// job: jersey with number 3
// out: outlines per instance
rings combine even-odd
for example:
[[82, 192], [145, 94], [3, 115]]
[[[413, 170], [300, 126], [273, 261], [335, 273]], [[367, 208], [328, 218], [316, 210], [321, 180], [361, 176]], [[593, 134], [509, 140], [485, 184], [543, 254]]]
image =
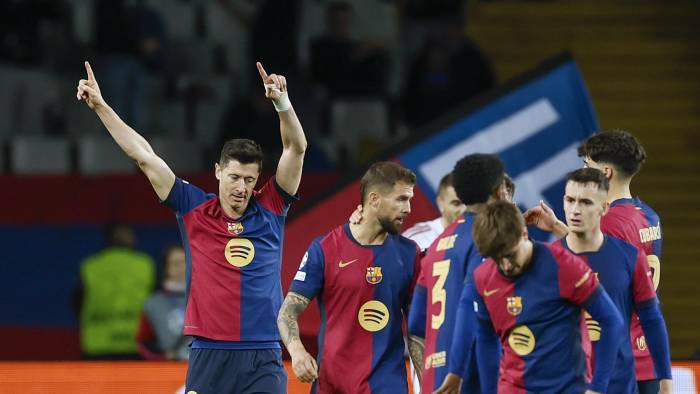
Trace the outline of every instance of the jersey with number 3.
[[[652, 272], [652, 277], [655, 289], [659, 287], [661, 272], [660, 262], [663, 236], [659, 216], [654, 210], [638, 198], [624, 198], [613, 201], [608, 211], [601, 221], [601, 230], [605, 233], [626, 241], [634, 245], [645, 253]], [[630, 334], [634, 355], [637, 380], [649, 380], [656, 379], [651, 355], [646, 345], [646, 340], [639, 320], [635, 312], [632, 318], [630, 330]]]
[[[447, 363], [455, 327], [457, 310], [466, 279], [483, 260], [472, 239], [471, 233], [475, 214], [468, 212], [454, 222], [431, 244], [422, 260], [421, 274], [417, 286], [423, 287], [426, 291], [417, 291], [412, 302], [420, 304], [421, 309], [425, 309], [425, 333], [421, 392], [430, 393], [439, 388], [448, 372]], [[479, 393], [479, 387], [474, 385], [472, 379], [467, 378], [462, 386], [462, 392]], [[476, 363], [475, 357], [471, 357], [472, 363]], [[474, 365], [471, 371], [477, 370]]]

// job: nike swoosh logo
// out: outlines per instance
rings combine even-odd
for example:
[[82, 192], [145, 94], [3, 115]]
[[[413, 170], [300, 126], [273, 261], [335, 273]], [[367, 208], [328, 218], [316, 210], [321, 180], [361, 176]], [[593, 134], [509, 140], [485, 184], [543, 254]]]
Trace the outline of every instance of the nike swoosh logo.
[[488, 297], [494, 294], [500, 290], [500, 288], [496, 288], [498, 289], [489, 290], [485, 290], [484, 293], [484, 297]]
[[342, 259], [338, 264], [339, 267], [342, 268], [347, 266], [357, 261], [359, 259], [355, 259], [347, 262], [343, 262]]

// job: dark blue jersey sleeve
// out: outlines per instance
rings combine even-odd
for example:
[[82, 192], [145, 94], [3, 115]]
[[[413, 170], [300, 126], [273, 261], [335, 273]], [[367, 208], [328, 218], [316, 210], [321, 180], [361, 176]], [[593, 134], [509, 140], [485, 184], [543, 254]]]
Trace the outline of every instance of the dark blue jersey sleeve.
[[298, 270], [288, 291], [300, 294], [310, 299], [316, 297], [323, 287], [325, 262], [323, 252], [320, 245], [319, 239], [315, 239], [311, 244], [309, 248], [303, 257]]
[[658, 303], [655, 298], [642, 304], [636, 305], [636, 310], [639, 317], [648, 347], [652, 357], [656, 374], [658, 379], [672, 379], [668, 333], [663, 316]]
[[603, 393], [607, 391], [609, 381], [613, 371], [619, 347], [623, 340], [628, 340], [629, 335], [623, 331], [623, 320], [618, 310], [608, 295], [599, 284], [588, 298], [584, 307], [593, 318], [599, 322], [602, 334], [595, 351], [593, 378], [589, 388], [594, 391]]
[[408, 316], [408, 330], [409, 334], [423, 338], [425, 337], [427, 298], [426, 288], [419, 282], [415, 287]]
[[167, 198], [162, 202], [180, 216], [183, 216], [193, 209], [207, 200], [216, 197], [216, 194], [206, 193], [201, 189], [180, 178], [176, 178], [173, 186]]
[[476, 352], [477, 364], [480, 382], [481, 394], [496, 394], [498, 386], [499, 368], [501, 349], [499, 339], [490, 320], [479, 320], [477, 337], [476, 342]]
[[463, 289], [458, 306], [454, 333], [448, 359], [448, 372], [453, 373], [465, 378], [467, 367], [470, 363], [469, 357], [472, 353], [477, 326], [477, 315], [487, 313], [484, 305], [477, 293], [473, 283], [466, 283]]

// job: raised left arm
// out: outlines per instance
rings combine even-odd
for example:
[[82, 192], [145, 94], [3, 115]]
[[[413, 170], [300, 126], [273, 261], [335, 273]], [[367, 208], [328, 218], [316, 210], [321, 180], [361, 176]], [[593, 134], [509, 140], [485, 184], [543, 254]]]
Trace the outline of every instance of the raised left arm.
[[292, 106], [288, 96], [286, 78], [281, 75], [272, 74], [268, 75], [259, 61], [256, 65], [264, 84], [266, 97], [272, 100], [280, 120], [280, 131], [283, 149], [276, 172], [275, 178], [278, 184], [283, 190], [291, 195], [296, 194], [300, 183], [305, 152], [307, 147], [307, 143], [302, 126]]

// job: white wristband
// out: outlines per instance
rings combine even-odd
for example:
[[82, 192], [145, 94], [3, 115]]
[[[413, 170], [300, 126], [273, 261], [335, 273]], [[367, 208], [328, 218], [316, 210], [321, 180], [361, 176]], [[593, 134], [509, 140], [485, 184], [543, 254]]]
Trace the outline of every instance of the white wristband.
[[286, 92], [282, 92], [281, 91], [280, 96], [277, 100], [272, 100], [272, 102], [277, 112], [281, 112], [288, 111], [291, 107], [291, 101], [289, 100], [288, 93]]

